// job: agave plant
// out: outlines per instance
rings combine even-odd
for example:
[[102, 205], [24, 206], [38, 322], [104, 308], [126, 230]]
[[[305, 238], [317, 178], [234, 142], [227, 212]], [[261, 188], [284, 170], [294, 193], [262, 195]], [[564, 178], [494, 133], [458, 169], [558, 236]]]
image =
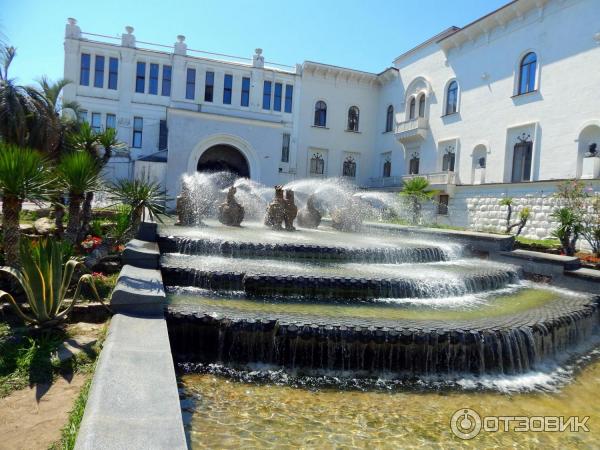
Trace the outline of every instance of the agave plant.
[[134, 180], [122, 179], [109, 186], [108, 190], [110, 198], [117, 203], [126, 205], [131, 208], [130, 217], [131, 222], [128, 231], [124, 234], [127, 238], [135, 235], [143, 219], [145, 219], [145, 213], [148, 212], [150, 218], [158, 220], [162, 222], [161, 215], [165, 213], [167, 197], [166, 196], [166, 191], [162, 189], [159, 183], [144, 180], [139, 178]]
[[63, 246], [52, 239], [43, 239], [36, 243], [24, 239], [21, 244], [22, 261], [20, 270], [10, 267], [1, 267], [0, 271], [13, 276], [21, 285], [26, 295], [29, 310], [25, 311], [15, 300], [12, 295], [0, 290], [0, 300], [7, 299], [14, 306], [19, 317], [23, 319], [26, 323], [41, 327], [52, 326], [66, 318], [75, 305], [80, 293], [82, 282], [88, 282], [96, 300], [103, 304], [97, 292], [92, 275], [88, 274], [82, 276], [78, 281], [72, 301], [68, 306], [64, 308], [64, 301], [75, 270], [80, 263], [73, 258], [63, 264]]

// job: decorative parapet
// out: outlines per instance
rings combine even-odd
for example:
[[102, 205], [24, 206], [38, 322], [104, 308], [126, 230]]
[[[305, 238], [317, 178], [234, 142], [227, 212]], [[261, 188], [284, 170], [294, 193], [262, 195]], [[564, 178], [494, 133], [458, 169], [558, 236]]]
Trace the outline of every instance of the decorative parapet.
[[397, 123], [395, 135], [398, 140], [402, 143], [424, 140], [426, 138], [428, 130], [428, 119], [424, 117], [418, 117], [410, 120]]
[[81, 30], [79, 26], [77, 24], [77, 20], [74, 18], [67, 18], [68, 22], [65, 28], [65, 38], [70, 39], [80, 39], [81, 37]]
[[122, 46], [125, 47], [135, 48], [136, 46], [136, 40], [135, 35], [132, 34], [134, 30], [135, 29], [131, 26], [127, 26], [125, 27], [126, 33], [122, 33]]
[[178, 55], [183, 55], [184, 57], [187, 53], [187, 45], [185, 42], [185, 36], [183, 35], [178, 35], [177, 37], [177, 41], [174, 45], [174, 53]]

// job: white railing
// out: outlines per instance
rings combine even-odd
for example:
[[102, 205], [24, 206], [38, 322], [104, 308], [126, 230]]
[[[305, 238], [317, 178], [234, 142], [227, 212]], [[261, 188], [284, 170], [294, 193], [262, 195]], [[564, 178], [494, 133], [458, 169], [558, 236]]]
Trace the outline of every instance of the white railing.
[[437, 173], [418, 174], [398, 176], [382, 177], [369, 178], [369, 187], [374, 188], [401, 187], [404, 182], [413, 178], [421, 177], [427, 179], [430, 185], [451, 185], [455, 184], [456, 176], [455, 172], [435, 172]]

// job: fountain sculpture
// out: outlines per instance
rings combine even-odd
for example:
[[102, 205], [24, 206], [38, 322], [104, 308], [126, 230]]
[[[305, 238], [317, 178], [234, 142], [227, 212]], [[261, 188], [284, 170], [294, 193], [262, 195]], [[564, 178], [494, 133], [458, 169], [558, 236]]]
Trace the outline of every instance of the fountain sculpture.
[[307, 199], [306, 206], [298, 211], [297, 219], [299, 227], [308, 228], [317, 228], [321, 221], [322, 215], [315, 205], [315, 195], [311, 194]]
[[296, 218], [298, 212], [298, 208], [295, 204], [294, 197], [294, 191], [288, 188], [285, 192], [284, 217], [285, 227], [286, 231], [295, 231], [295, 226], [294, 228], [293, 223]]
[[334, 210], [331, 214], [332, 223], [332, 227], [341, 231], [352, 231], [356, 232], [361, 230], [362, 224], [362, 219], [360, 207], [357, 199], [351, 198], [346, 201], [345, 206]]
[[241, 222], [243, 221], [245, 212], [244, 208], [235, 198], [235, 194], [237, 190], [233, 185], [228, 191], [226, 201], [219, 206], [218, 213], [218, 220], [225, 225], [232, 226], [240, 226]]
[[265, 217], [264, 224], [270, 227], [275, 230], [283, 230], [282, 224], [285, 219], [285, 203], [284, 194], [282, 186], [278, 185], [275, 188], [275, 196], [272, 202], [267, 206], [267, 212]]

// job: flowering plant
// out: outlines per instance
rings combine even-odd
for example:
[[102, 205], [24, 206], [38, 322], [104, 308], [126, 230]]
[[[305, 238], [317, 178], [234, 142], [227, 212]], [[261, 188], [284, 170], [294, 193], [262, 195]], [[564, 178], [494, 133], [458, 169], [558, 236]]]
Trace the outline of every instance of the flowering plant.
[[90, 252], [97, 248], [98, 246], [102, 244], [102, 240], [100, 237], [88, 235], [82, 242], [81, 245], [84, 250], [88, 252]]

